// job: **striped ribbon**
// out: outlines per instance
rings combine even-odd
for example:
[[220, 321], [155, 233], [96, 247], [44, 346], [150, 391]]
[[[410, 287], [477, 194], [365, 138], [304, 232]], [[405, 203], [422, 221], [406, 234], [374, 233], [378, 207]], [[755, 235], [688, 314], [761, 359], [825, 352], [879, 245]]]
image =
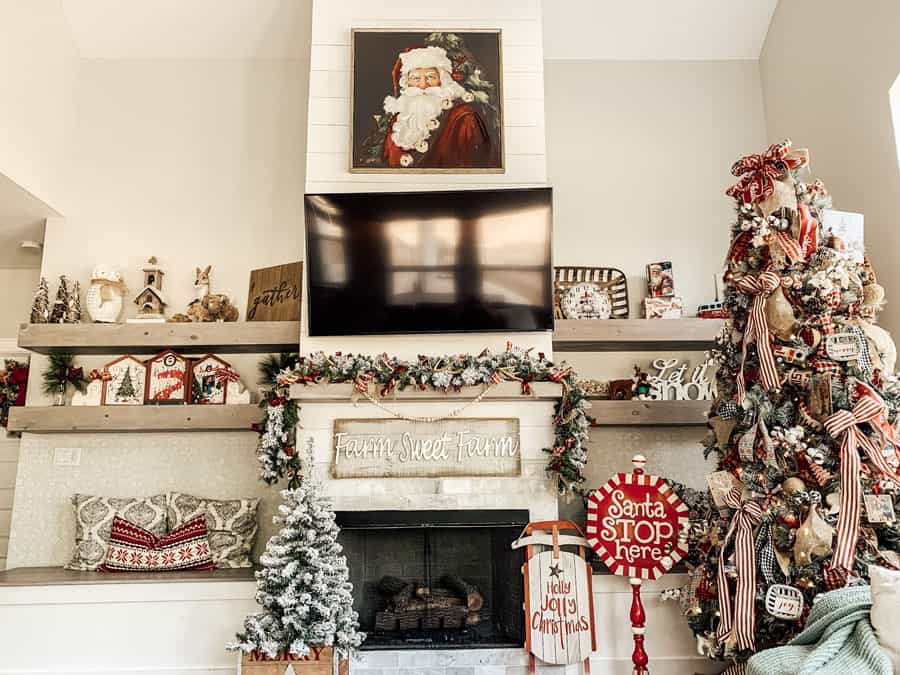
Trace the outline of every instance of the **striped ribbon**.
[[775, 241], [784, 251], [787, 257], [793, 262], [799, 262], [805, 260], [804, 250], [800, 243], [789, 234], [778, 230], [772, 231], [772, 237]]
[[[724, 503], [735, 511], [725, 538], [719, 552], [717, 577], [719, 607], [721, 616], [721, 622], [717, 631], [717, 638], [721, 641], [727, 640], [734, 631], [739, 649], [755, 649], [755, 614], [756, 562], [754, 555], [754, 544], [753, 529], [761, 522], [762, 508], [754, 501], [742, 502], [741, 496], [742, 492], [741, 487], [735, 487], [723, 497]], [[735, 610], [732, 614], [732, 606], [725, 569], [725, 551], [733, 537], [735, 545], [735, 558], [737, 577], [737, 583], [735, 595]]]
[[766, 299], [780, 284], [780, 277], [772, 271], [765, 271], [757, 277], [746, 276], [737, 281], [737, 287], [742, 293], [753, 297], [751, 308], [748, 318], [743, 343], [741, 369], [737, 379], [738, 402], [743, 403], [746, 391], [744, 370], [746, 361], [748, 343], [752, 338], [756, 342], [761, 382], [766, 390], [778, 387], [781, 382], [773, 352], [771, 335], [768, 329], [765, 312]]
[[[861, 495], [860, 474], [862, 466], [858, 448], [862, 447], [871, 462], [884, 476], [900, 485], [900, 478], [881, 451], [857, 425], [868, 423], [880, 430], [890, 426], [885, 419], [886, 407], [879, 395], [870, 388], [862, 385], [859, 391], [860, 397], [852, 410], [838, 410], [825, 421], [825, 428], [833, 438], [842, 437], [840, 450], [841, 486], [836, 543], [833, 557], [825, 572], [826, 584], [832, 589], [845, 586], [853, 569], [861, 515]], [[893, 441], [892, 432], [883, 439]]]

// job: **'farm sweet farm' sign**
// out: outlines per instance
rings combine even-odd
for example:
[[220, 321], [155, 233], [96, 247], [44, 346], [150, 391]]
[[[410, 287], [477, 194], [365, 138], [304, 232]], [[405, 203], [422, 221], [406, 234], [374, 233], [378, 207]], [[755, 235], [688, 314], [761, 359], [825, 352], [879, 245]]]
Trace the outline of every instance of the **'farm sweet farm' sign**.
[[521, 476], [519, 421], [514, 418], [457, 418], [430, 422], [414, 422], [396, 419], [338, 419], [334, 421], [332, 475], [336, 478], [386, 477]]

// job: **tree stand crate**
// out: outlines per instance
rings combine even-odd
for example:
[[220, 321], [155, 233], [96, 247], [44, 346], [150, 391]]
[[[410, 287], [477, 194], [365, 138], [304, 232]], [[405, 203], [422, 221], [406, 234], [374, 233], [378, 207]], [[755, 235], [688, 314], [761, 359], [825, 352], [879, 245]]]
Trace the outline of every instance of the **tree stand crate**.
[[238, 670], [238, 675], [349, 675], [349, 661], [335, 656], [333, 647], [312, 647], [308, 655], [302, 658], [293, 655], [286, 652], [281, 652], [276, 659], [271, 659], [261, 652], [257, 651], [242, 653]]

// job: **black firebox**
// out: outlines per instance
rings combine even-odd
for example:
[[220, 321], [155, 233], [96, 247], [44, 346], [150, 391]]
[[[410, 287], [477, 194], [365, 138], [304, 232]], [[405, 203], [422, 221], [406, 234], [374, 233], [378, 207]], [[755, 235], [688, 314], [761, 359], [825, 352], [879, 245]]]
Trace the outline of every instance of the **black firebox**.
[[361, 629], [368, 634], [362, 649], [482, 648], [521, 647], [524, 637], [522, 565], [525, 559], [522, 550], [513, 551], [510, 546], [528, 522], [528, 510], [444, 510], [440, 511], [403, 511], [337, 512], [337, 520], [353, 586], [354, 605], [359, 614]]

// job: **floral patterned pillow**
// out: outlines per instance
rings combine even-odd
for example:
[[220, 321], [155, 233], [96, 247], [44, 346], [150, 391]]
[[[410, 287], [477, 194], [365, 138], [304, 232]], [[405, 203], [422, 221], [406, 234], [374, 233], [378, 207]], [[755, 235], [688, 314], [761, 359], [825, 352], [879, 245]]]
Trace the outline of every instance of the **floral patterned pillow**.
[[76, 529], [75, 544], [71, 560], [65, 565], [66, 569], [89, 571], [94, 571], [102, 564], [105, 558], [113, 522], [116, 515], [158, 536], [163, 536], [167, 532], [166, 495], [158, 495], [142, 498], [116, 498], [79, 494], [74, 494], [71, 500], [75, 511]]
[[247, 499], [219, 500], [196, 497], [183, 493], [173, 492], [167, 495], [168, 524], [171, 530], [178, 527], [201, 513], [205, 515], [213, 561], [218, 568], [240, 568], [253, 567], [249, 557], [258, 531], [257, 513], [259, 502], [259, 498]]

